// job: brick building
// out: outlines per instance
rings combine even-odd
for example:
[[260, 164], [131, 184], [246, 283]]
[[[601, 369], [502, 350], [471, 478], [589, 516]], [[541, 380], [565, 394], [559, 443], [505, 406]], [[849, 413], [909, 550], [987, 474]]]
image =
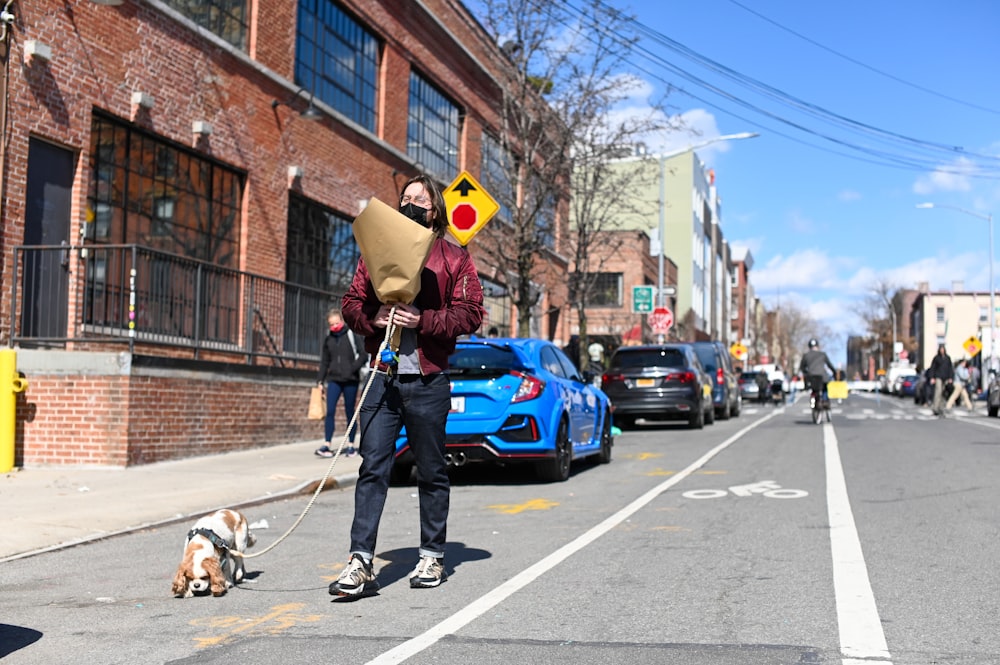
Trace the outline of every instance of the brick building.
[[[359, 256], [349, 225], [372, 197], [394, 204], [406, 178], [424, 170], [445, 186], [464, 169], [477, 176], [483, 170], [498, 122], [496, 64], [504, 56], [458, 0], [203, 0], [35, 0], [16, 4], [1, 47], [9, 62], [3, 87], [2, 260], [2, 343], [18, 348], [17, 365], [30, 384], [18, 401], [17, 464], [77, 463], [120, 466], [321, 437], [322, 425], [304, 418], [328, 305], [338, 302]], [[537, 328], [551, 337], [568, 338], [564, 283], [543, 283]], [[515, 326], [502, 275], [477, 260], [487, 292], [488, 325]]]

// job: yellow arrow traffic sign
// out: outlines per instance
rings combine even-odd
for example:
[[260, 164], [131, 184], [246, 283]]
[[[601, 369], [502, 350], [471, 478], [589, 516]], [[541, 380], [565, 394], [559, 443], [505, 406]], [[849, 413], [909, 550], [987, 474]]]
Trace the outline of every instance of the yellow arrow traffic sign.
[[499, 205], [467, 171], [462, 171], [443, 193], [449, 221], [449, 231], [464, 247], [472, 239], [499, 210]]

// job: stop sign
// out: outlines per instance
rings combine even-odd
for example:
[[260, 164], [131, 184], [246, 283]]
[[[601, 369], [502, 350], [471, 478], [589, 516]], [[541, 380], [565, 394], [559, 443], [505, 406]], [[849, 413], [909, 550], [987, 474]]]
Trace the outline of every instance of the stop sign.
[[654, 334], [661, 335], [665, 335], [673, 325], [673, 313], [669, 308], [663, 307], [657, 307], [649, 316], [649, 322]]

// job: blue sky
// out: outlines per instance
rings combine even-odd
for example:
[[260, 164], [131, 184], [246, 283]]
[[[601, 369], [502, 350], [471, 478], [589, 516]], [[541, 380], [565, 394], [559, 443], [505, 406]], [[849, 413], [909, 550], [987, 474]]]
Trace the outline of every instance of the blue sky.
[[[714, 172], [723, 203], [722, 228], [732, 245], [749, 247], [756, 262], [750, 279], [767, 306], [794, 300], [830, 326], [839, 336], [823, 345], [841, 361], [847, 334], [863, 331], [852, 309], [879, 280], [904, 288], [926, 280], [933, 289], [947, 289], [958, 279], [970, 290], [988, 290], [989, 224], [984, 220], [949, 209], [916, 209], [921, 201], [956, 206], [984, 215], [1000, 213], [1000, 6], [995, 0], [909, 1], [842, 0], [831, 4], [783, 0], [613, 0], [614, 5], [631, 11], [649, 31], [640, 45], [648, 57], [633, 58], [653, 93], [675, 85], [667, 103], [701, 134], [649, 138], [653, 149], [679, 148], [718, 135], [759, 131], [755, 139], [723, 142], [698, 150], [698, 155]], [[767, 94], [740, 85], [747, 77], [767, 86]]]

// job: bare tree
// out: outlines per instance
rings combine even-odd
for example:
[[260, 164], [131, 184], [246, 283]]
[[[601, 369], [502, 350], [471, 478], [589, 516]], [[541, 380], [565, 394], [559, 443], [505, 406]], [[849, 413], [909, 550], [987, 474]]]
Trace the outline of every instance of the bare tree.
[[865, 323], [868, 336], [866, 341], [870, 351], [878, 355], [880, 368], [888, 367], [894, 356], [893, 342], [898, 341], [899, 320], [902, 308], [902, 293], [889, 281], [881, 278], [876, 280], [869, 286], [868, 293], [864, 298], [854, 304], [853, 311]]
[[541, 295], [540, 285], [551, 279], [566, 279], [566, 274], [555, 275], [543, 273], [552, 262], [538, 260], [547, 254], [568, 259], [563, 270], [569, 273], [567, 304], [575, 308], [580, 322], [581, 351], [586, 349], [586, 308], [602, 266], [592, 249], [599, 238], [606, 241], [628, 199], [628, 179], [639, 175], [613, 170], [608, 163], [639, 136], [659, 126], [653, 117], [613, 120], [615, 107], [635, 89], [637, 82], [623, 74], [636, 39], [630, 35], [630, 18], [596, 0], [587, 1], [582, 11], [556, 0], [479, 0], [484, 13], [479, 20], [504, 53], [499, 136], [484, 138], [484, 185], [494, 193], [502, 209], [498, 219], [485, 230], [479, 247], [504, 274], [518, 313], [518, 335], [530, 336], [532, 312]]

